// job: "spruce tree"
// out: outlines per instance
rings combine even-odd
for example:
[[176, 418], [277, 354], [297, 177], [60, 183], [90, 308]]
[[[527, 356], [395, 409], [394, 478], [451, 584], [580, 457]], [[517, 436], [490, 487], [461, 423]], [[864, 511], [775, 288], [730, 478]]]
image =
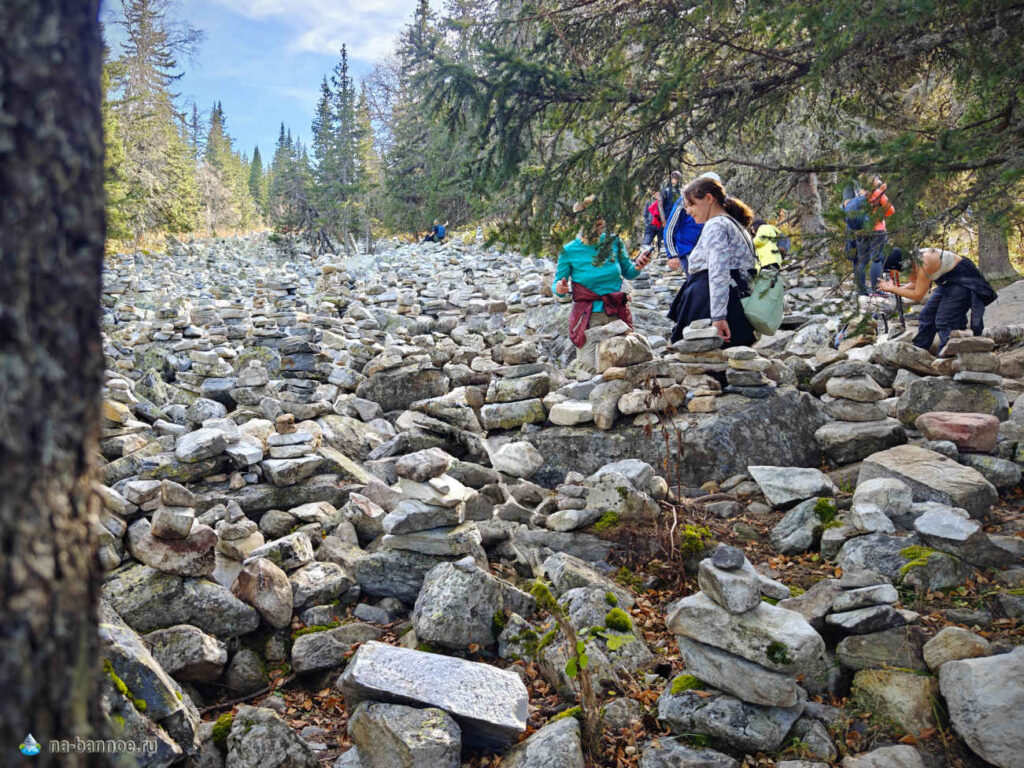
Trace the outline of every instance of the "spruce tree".
[[255, 202], [260, 215], [264, 215], [266, 202], [266, 176], [263, 169], [262, 160], [258, 146], [256, 145], [250, 165], [249, 181], [248, 184], [250, 194]]
[[198, 222], [199, 201], [190, 149], [181, 127], [182, 119], [175, 105], [177, 94], [171, 91], [172, 84], [181, 76], [177, 61], [179, 55], [190, 53], [202, 39], [202, 33], [184, 24], [170, 20], [169, 15], [176, 7], [176, 0], [122, 0], [123, 18], [117, 23], [123, 28], [124, 40], [111, 90], [117, 93], [110, 105], [124, 132], [125, 172], [127, 189], [126, 222], [136, 240], [148, 231], [184, 232], [193, 230]]

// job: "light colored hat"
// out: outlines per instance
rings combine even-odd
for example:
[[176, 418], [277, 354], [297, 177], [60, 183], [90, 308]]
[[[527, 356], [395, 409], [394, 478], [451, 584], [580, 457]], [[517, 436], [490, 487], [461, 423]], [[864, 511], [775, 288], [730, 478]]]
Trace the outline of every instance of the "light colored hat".
[[592, 194], [585, 197], [582, 201], [578, 201], [574, 204], [572, 209], [573, 213], [578, 213], [584, 210], [592, 204], [597, 196]]
[[717, 182], [722, 183], [721, 177], [716, 173], [712, 171], [707, 172], [703, 173], [697, 178], [706, 178], [711, 179]]

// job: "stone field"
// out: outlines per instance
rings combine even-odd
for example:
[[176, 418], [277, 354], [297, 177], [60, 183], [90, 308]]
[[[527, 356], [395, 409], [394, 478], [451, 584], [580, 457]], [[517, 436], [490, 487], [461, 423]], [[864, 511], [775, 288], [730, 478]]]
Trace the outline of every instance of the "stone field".
[[[442, 245], [381, 242], [373, 255], [319, 257], [256, 236], [171, 245], [167, 252], [110, 256], [104, 272], [103, 319], [105, 363], [97, 535], [102, 566], [103, 713], [121, 738], [156, 739], [157, 752], [136, 758], [143, 766], [402, 768], [504, 768], [816, 766], [1024, 766], [1024, 541], [1020, 478], [1024, 462], [1024, 325], [994, 324], [982, 338], [957, 333], [936, 356], [908, 344], [913, 332], [848, 337], [835, 349], [847, 302], [826, 276], [789, 275], [784, 327], [751, 347], [724, 349], [709, 327], [691, 327], [672, 345], [665, 313], [681, 277], [656, 264], [630, 285], [635, 331], [620, 321], [598, 328], [597, 374], [578, 369], [567, 334], [568, 306], [551, 297], [553, 262], [458, 240]], [[580, 640], [601, 709], [599, 742], [588, 749], [576, 717], [579, 678], [566, 669], [575, 652], [560, 632], [536, 584], [545, 583]], [[630, 549], [627, 533], [670, 551], [670, 573], [622, 566], [645, 558]], [[934, 613], [929, 602], [981, 588], [985, 601]], [[787, 563], [827, 572], [797, 586]]]

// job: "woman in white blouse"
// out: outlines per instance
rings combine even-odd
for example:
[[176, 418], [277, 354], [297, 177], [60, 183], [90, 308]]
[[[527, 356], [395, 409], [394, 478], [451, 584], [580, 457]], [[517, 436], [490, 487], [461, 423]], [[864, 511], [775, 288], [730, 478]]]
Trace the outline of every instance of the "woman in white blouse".
[[756, 262], [754, 247], [748, 228], [754, 217], [752, 209], [740, 200], [728, 196], [720, 182], [711, 178], [698, 178], [687, 186], [682, 193], [687, 212], [698, 223], [704, 225], [698, 242], [689, 256], [690, 274], [673, 301], [668, 317], [676, 322], [671, 341], [679, 341], [684, 328], [696, 319], [710, 319], [726, 346], [747, 346], [755, 341], [754, 330], [744, 314], [740, 299], [749, 294], [749, 287]]

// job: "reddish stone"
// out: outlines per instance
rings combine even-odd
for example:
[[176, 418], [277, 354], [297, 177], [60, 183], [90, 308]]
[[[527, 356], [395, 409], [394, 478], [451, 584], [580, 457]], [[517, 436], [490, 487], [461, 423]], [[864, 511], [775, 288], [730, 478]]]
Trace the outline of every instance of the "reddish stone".
[[953, 442], [961, 451], [988, 452], [995, 449], [1000, 421], [995, 416], [978, 413], [963, 413], [940, 411], [934, 411], [923, 414], [916, 419], [915, 426], [928, 440], [947, 440]]

